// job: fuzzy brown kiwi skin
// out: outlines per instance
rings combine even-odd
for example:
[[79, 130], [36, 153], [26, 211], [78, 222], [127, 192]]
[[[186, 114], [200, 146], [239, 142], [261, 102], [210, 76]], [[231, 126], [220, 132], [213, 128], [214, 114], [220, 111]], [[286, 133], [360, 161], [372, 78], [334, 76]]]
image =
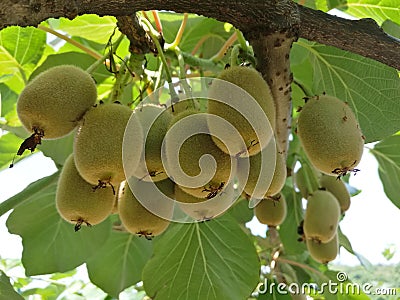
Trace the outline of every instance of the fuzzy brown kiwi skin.
[[311, 257], [315, 260], [321, 263], [326, 264], [329, 262], [334, 260], [337, 256], [339, 249], [338, 236], [336, 233], [333, 238], [333, 239], [326, 243], [320, 243], [316, 241], [312, 240], [306, 240], [306, 245]]
[[[273, 130], [275, 127], [275, 106], [270, 88], [264, 80], [259, 72], [251, 68], [240, 66], [233, 66], [222, 71], [218, 77], [221, 81], [216, 81], [212, 83], [209, 92], [210, 99], [229, 99], [235, 103], [235, 92], [231, 96], [227, 90], [227, 84], [222, 81], [226, 81], [235, 85], [241, 88], [253, 97], [260, 106], [271, 124]], [[247, 149], [239, 149], [242, 145], [238, 144], [237, 153], [230, 153], [224, 143], [218, 139], [214, 134], [213, 139], [217, 146], [230, 155], [249, 156], [257, 154], [265, 147], [272, 136], [272, 131], [263, 130], [262, 136], [258, 137], [253, 127], [240, 111], [236, 111], [233, 107], [215, 100], [210, 100], [208, 104], [208, 113], [219, 116], [223, 118], [233, 125], [240, 133]], [[224, 128], [220, 128], [214, 123], [213, 119], [209, 119], [210, 132], [223, 132]], [[230, 140], [230, 136], [229, 132], [225, 132], [226, 140], [229, 144], [235, 145], [237, 144]], [[253, 123], [257, 122], [257, 119], [250, 121]]]
[[[135, 176], [144, 180], [160, 181], [165, 179], [168, 177], [165, 171], [161, 156], [162, 143], [173, 115], [170, 111], [161, 106], [152, 104], [146, 104], [137, 107], [134, 112], [142, 126], [143, 132], [145, 136], [145, 143], [141, 159], [138, 166], [134, 172], [134, 176]], [[180, 107], [176, 104], [177, 108]]]
[[38, 131], [43, 132], [43, 139], [53, 139], [62, 137], [69, 133], [78, 125], [78, 121], [82, 118], [85, 113], [95, 102], [97, 98], [97, 91], [95, 83], [92, 77], [85, 71], [73, 65], [61, 65], [49, 69], [43, 72], [33, 79], [24, 89], [20, 95], [17, 104], [17, 111], [20, 121], [29, 132]]
[[[101, 104], [91, 108], [86, 114], [76, 133], [73, 146], [74, 150], [76, 166], [80, 174], [85, 180], [94, 185], [109, 184], [115, 187], [125, 179], [122, 157], [122, 148], [125, 129], [132, 112], [130, 108], [120, 104], [113, 103], [111, 104]], [[140, 137], [141, 131], [140, 124], [138, 124], [138, 143], [143, 143]]]
[[324, 190], [318, 190], [313, 192], [313, 194], [308, 197], [307, 206], [304, 221], [303, 229], [307, 239], [312, 239], [319, 242], [326, 243], [330, 241], [334, 236], [336, 234], [340, 217], [340, 207], [338, 202], [332, 193]]
[[254, 213], [256, 217], [260, 223], [265, 224], [271, 227], [275, 227], [280, 225], [286, 217], [287, 211], [286, 200], [282, 193], [278, 197], [272, 198], [267, 198], [263, 199], [256, 205], [254, 209]]
[[[171, 222], [154, 214], [145, 208], [136, 198], [129, 186], [126, 184], [123, 192], [119, 199], [118, 206], [119, 216], [124, 227], [130, 233], [145, 237], [146, 239], [150, 239], [163, 233], [168, 227]], [[174, 183], [169, 178], [162, 181], [155, 182], [155, 184], [167, 197], [174, 197]], [[171, 217], [172, 215], [172, 205], [171, 208]], [[144, 183], [148, 185], [153, 183]], [[156, 198], [151, 200], [157, 200]]]
[[297, 132], [305, 152], [313, 165], [320, 171], [328, 175], [344, 175], [349, 171], [355, 170], [355, 168], [360, 161], [363, 152], [364, 138], [359, 125], [353, 112], [348, 105], [348, 104], [332, 96], [323, 95], [308, 99], [301, 111], [297, 123]]
[[108, 187], [94, 191], [92, 185], [88, 183], [81, 177], [76, 168], [73, 155], [71, 154], [66, 160], [59, 178], [56, 194], [56, 207], [61, 217], [65, 220], [75, 225], [75, 229], [76, 231], [80, 229], [81, 225], [95, 225], [100, 223], [106, 219], [112, 212], [115, 200], [112, 189]]
[[346, 212], [349, 208], [351, 203], [351, 198], [346, 186], [341, 179], [336, 178], [336, 176], [331, 176], [325, 175], [323, 174], [320, 179], [319, 181], [321, 188], [324, 188], [330, 192], [335, 196], [339, 203], [340, 204], [341, 212], [342, 213]]
[[[197, 187], [186, 187], [181, 185], [181, 189], [195, 197], [211, 199], [221, 192], [224, 187], [230, 182], [231, 172], [236, 172], [236, 160], [232, 158], [215, 145], [209, 133], [200, 133], [192, 136], [185, 140], [179, 149], [179, 163], [170, 159], [175, 153], [173, 146], [179, 144], [181, 133], [187, 130], [192, 130], [198, 132], [208, 132], [206, 114], [199, 114], [197, 110], [185, 110], [174, 117], [171, 121], [169, 128], [175, 125], [179, 127], [176, 134], [167, 134], [165, 140], [165, 151], [168, 168], [173, 171], [179, 164], [185, 174], [189, 176], [197, 176], [201, 171], [199, 164], [200, 157], [206, 154], [210, 155], [217, 161], [217, 168], [215, 173], [209, 182], [204, 185]], [[191, 118], [189, 122], [184, 126], [176, 123], [185, 118], [195, 116], [195, 119]], [[176, 182], [179, 183], [179, 178]]]
[[175, 185], [175, 200], [180, 203], [178, 204], [180, 208], [183, 212], [197, 221], [205, 221], [210, 220], [219, 216], [225, 212], [232, 204], [234, 197], [233, 192], [234, 194], [233, 184], [231, 184], [224, 188], [224, 192], [217, 195], [211, 199], [203, 198], [199, 198], [192, 195], [186, 192], [179, 187], [179, 185]]

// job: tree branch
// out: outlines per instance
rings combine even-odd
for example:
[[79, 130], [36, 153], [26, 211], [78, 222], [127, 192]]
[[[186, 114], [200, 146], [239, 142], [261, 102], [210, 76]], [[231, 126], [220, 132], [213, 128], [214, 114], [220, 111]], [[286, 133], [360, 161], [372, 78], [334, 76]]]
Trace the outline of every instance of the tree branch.
[[[62, 17], [73, 18], [78, 15], [91, 13], [101, 15], [127, 16], [141, 10], [170, 10], [178, 12], [186, 12], [195, 13], [220, 20], [224, 22], [229, 22], [246, 34], [253, 33], [267, 33], [274, 29], [278, 31], [282, 28], [287, 29], [292, 25], [290, 18], [281, 18], [275, 7], [282, 1], [276, 0], [263, 1], [257, 0], [219, 0], [217, 6], [214, 0], [200, 0], [196, 1], [184, 0], [89, 0], [82, 1], [73, 0], [2, 0], [0, 4], [0, 29], [11, 25], [28, 26], [36, 26], [42, 21], [52, 17], [57, 18]], [[376, 60], [400, 70], [400, 41], [387, 35], [378, 27], [374, 21], [366, 19], [358, 21], [347, 20], [333, 16], [298, 5], [301, 20], [299, 30], [299, 36], [310, 40], [333, 46], [359, 54]]]

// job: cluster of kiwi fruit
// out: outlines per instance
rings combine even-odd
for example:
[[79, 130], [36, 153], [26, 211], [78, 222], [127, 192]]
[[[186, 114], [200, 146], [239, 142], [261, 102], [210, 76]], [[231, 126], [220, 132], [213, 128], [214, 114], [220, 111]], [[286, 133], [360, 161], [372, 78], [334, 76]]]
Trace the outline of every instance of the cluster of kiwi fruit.
[[[119, 213], [122, 225], [128, 231], [148, 238], [160, 234], [168, 227], [174, 208], [167, 205], [168, 217], [162, 217], [149, 211], [138, 198], [134, 190], [147, 184], [156, 186], [160, 194], [176, 200], [181, 211], [194, 220], [199, 221], [209, 220], [223, 213], [237, 198], [236, 188], [237, 180], [246, 195], [261, 200], [254, 211], [260, 221], [271, 226], [279, 226], [286, 214], [286, 204], [280, 192], [286, 179], [285, 160], [272, 141], [275, 118], [275, 109], [270, 89], [258, 72], [251, 68], [238, 66], [225, 69], [210, 87], [206, 107], [201, 109], [193, 98], [175, 102], [170, 106], [151, 104], [140, 104], [134, 109], [122, 104], [97, 102], [96, 84], [89, 74], [76, 66], [62, 65], [44, 71], [30, 82], [21, 93], [17, 105], [17, 112], [22, 124], [32, 134], [21, 145], [18, 155], [27, 149], [33, 151], [42, 139], [58, 139], [75, 130], [73, 152], [66, 161], [60, 176], [56, 196], [56, 204], [61, 217], [75, 225], [76, 232], [84, 225], [96, 225], [115, 212]], [[232, 97], [227, 102], [244, 100], [233, 93], [229, 94], [224, 86], [219, 85], [221, 80], [239, 86], [243, 94], [253, 97], [271, 130], [256, 128], [237, 110], [215, 99]], [[208, 115], [214, 115], [230, 123], [242, 141], [228, 140], [221, 139], [220, 127]], [[265, 163], [261, 157], [267, 151], [278, 152], [276, 165], [268, 160], [269, 183], [262, 189], [255, 183], [263, 178], [259, 173]], [[202, 161], [207, 155], [212, 157], [215, 167], [211, 176], [203, 171], [209, 167], [208, 161], [202, 165]], [[242, 181], [237, 175], [247, 160], [249, 167], [247, 179]], [[188, 130], [194, 133], [183, 141], [178, 140]], [[132, 134], [126, 132], [126, 128], [136, 128]], [[187, 177], [193, 180], [187, 184]], [[157, 195], [151, 195], [157, 202]]]
[[322, 95], [306, 99], [306, 103], [300, 112], [297, 122], [297, 132], [302, 146], [311, 164], [297, 170], [295, 177], [295, 183], [303, 197], [307, 200], [307, 204], [304, 219], [299, 227], [299, 232], [302, 236], [301, 240], [305, 241], [311, 257], [322, 263], [327, 263], [335, 259], [339, 251], [338, 236], [338, 225], [341, 218], [350, 206], [350, 194], [341, 178], [349, 172], [358, 172], [359, 170], [355, 168], [361, 159], [365, 139], [354, 114], [347, 103], [331, 96]]

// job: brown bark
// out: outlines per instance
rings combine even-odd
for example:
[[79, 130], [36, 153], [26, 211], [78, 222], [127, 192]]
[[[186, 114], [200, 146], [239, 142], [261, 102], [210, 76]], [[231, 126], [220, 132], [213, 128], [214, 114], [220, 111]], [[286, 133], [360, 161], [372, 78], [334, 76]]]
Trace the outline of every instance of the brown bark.
[[[0, 4], [0, 29], [11, 25], [34, 26], [51, 17], [55, 18], [64, 17], [72, 18], [78, 15], [90, 13], [101, 15], [126, 16], [140, 10], [149, 10], [153, 9], [195, 13], [231, 23], [241, 30], [246, 34], [267, 33], [273, 30], [288, 29], [293, 23], [297, 25], [297, 20], [290, 18], [282, 18], [282, 14], [276, 8], [284, 1], [274, 0], [265, 1], [255, 0], [240, 1], [230, 0], [199, 0], [195, 1], [185, 0], [69, 0], [2, 0]], [[312, 41], [316, 41], [356, 53], [376, 60], [400, 70], [400, 41], [388, 36], [371, 20], [351, 21], [328, 15], [324, 13], [296, 5], [299, 10], [300, 21], [299, 36]]]

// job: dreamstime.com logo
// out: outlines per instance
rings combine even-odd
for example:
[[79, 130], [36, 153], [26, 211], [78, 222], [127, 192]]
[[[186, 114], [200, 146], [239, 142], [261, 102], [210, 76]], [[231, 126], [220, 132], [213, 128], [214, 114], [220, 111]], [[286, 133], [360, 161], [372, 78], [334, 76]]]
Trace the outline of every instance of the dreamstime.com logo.
[[348, 275], [344, 272], [338, 272], [336, 276], [337, 277], [337, 281], [330, 280], [319, 285], [312, 283], [305, 283], [301, 284], [295, 283], [287, 284], [283, 283], [269, 282], [267, 278], [263, 283], [259, 283], [256, 290], [259, 294], [272, 294], [277, 293], [282, 295], [293, 294], [295, 295], [304, 294], [318, 295], [326, 293], [334, 295], [340, 294], [343, 295], [359, 295], [363, 293], [367, 295], [394, 296], [399, 292], [396, 288], [374, 287], [373, 283], [365, 283], [361, 284], [348, 282]]
[[[122, 153], [126, 181], [135, 197], [145, 208], [161, 218], [180, 223], [188, 223], [209, 220], [223, 214], [239, 198], [248, 182], [250, 166], [249, 156], [259, 153], [260, 168], [258, 178], [252, 187], [252, 198], [249, 202], [250, 207], [257, 205], [268, 191], [274, 175], [277, 153], [273, 130], [265, 111], [255, 99], [243, 89], [229, 82], [213, 78], [201, 77], [178, 81], [168, 87], [161, 87], [141, 101], [132, 115], [125, 130]], [[171, 194], [160, 186], [161, 180], [170, 180], [179, 187], [177, 192]], [[202, 200], [181, 201], [176, 198], [183, 193]], [[156, 140], [158, 135], [163, 136], [162, 144]], [[162, 155], [154, 155], [155, 149]], [[146, 146], [147, 140], [150, 146]]]

